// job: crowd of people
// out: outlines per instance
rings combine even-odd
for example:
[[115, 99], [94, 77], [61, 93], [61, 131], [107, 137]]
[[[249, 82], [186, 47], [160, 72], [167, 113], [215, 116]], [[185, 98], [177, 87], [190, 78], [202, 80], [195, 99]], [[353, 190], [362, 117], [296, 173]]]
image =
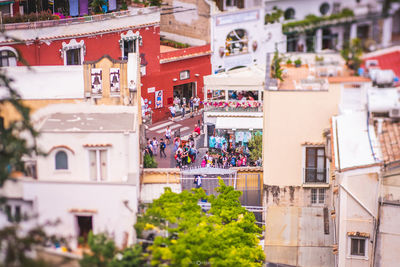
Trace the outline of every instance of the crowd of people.
[[217, 152], [216, 154], [211, 154], [208, 150], [206, 153], [203, 158], [201, 163], [201, 167], [213, 167], [224, 168], [235, 167], [248, 166], [249, 164], [249, 155], [242, 152], [229, 150], [227, 151], [222, 150], [221, 152]]
[[200, 99], [198, 96], [194, 97], [192, 97], [187, 101], [185, 97], [179, 98], [181, 97], [177, 96], [174, 99], [173, 106], [169, 107], [171, 114], [172, 117], [175, 117], [178, 110], [181, 114], [182, 118], [184, 117], [186, 113], [186, 109], [189, 108], [189, 111], [191, 115], [191, 117], [193, 117], [195, 112], [198, 112], [200, 104]]
[[188, 139], [187, 141], [182, 141], [180, 137], [180, 136], [175, 137], [174, 141], [174, 149], [175, 153], [174, 157], [176, 162], [176, 167], [183, 168], [187, 167], [193, 164], [196, 160], [198, 152], [195, 146], [194, 142], [194, 138], [192, 134], [191, 134]]
[[144, 152], [152, 157], [154, 156], [158, 156], [158, 153], [161, 159], [163, 157], [166, 158], [166, 152], [165, 154], [166, 144], [163, 138], [162, 138], [159, 140], [158, 141], [156, 137], [152, 137], [154, 138], [152, 139], [147, 138], [147, 144], [145, 149]]

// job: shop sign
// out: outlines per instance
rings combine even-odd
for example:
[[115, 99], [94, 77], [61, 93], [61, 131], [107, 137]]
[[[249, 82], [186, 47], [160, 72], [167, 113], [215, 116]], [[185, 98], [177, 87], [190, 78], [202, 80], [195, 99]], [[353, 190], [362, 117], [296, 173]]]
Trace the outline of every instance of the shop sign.
[[148, 88], [148, 93], [154, 93], [155, 91], [155, 87], [152, 87]]

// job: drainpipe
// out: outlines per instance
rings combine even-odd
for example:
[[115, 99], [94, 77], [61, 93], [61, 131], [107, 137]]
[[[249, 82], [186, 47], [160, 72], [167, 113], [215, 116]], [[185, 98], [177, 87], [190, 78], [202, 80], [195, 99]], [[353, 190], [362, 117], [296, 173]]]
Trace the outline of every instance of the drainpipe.
[[380, 225], [380, 217], [381, 209], [383, 201], [383, 197], [381, 196], [382, 188], [382, 179], [383, 181], [382, 175], [382, 171], [381, 171], [378, 176], [378, 197], [377, 214], [377, 218], [374, 225], [375, 228], [373, 244], [374, 246], [372, 256], [371, 267], [375, 266], [375, 262], [377, 247], [377, 241]]

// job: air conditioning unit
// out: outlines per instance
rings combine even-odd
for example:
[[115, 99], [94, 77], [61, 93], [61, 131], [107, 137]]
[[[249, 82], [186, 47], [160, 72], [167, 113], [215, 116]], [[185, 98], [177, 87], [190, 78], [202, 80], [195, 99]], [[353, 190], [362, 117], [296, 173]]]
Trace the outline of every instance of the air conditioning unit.
[[400, 108], [393, 108], [389, 110], [389, 117], [392, 118], [400, 118]]

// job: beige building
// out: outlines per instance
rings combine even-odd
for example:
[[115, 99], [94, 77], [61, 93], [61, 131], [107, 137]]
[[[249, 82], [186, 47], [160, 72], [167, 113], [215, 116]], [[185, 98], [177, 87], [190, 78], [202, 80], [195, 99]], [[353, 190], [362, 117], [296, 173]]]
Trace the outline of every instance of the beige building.
[[[264, 204], [266, 208], [266, 224], [265, 247], [267, 264], [285, 264], [289, 266], [334, 266], [335, 259], [333, 250], [335, 229], [331, 216], [331, 198], [332, 179], [330, 173], [330, 118], [334, 115], [349, 110], [362, 109], [366, 101], [365, 88], [371, 83], [365, 78], [347, 77], [345, 68], [342, 64], [319, 63], [314, 62], [315, 55], [301, 55], [303, 61], [308, 64], [300, 68], [284, 67], [284, 81], [277, 87], [264, 91], [264, 128], [263, 132], [264, 166]], [[331, 62], [339, 59], [338, 55], [324, 55]], [[326, 73], [332, 73], [333, 77], [326, 78]], [[355, 95], [358, 100], [354, 103], [353, 99]]]

